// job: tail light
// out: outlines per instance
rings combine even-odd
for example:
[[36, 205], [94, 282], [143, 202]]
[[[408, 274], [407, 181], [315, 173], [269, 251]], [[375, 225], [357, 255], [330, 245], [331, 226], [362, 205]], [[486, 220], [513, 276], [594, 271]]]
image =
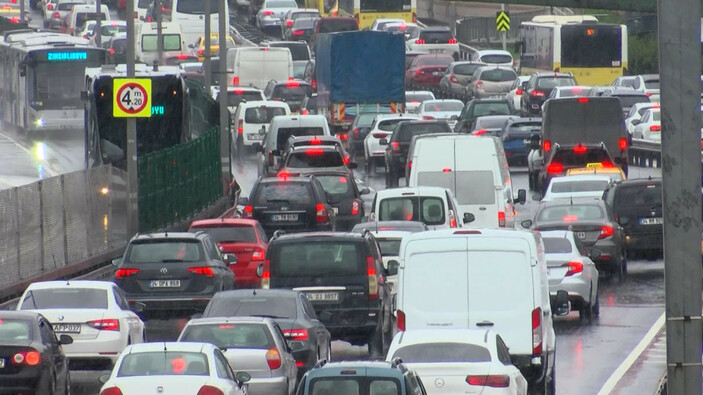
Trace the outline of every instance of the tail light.
[[472, 134], [476, 136], [482, 135], [488, 132], [487, 131], [486, 129], [479, 129], [481, 130], [474, 131]]
[[605, 160], [601, 162], [601, 166], [604, 168], [614, 168], [615, 166], [612, 162], [608, 160]]
[[115, 50], [112, 48], [110, 48], [109, 53], [110, 55], [114, 55], [115, 54]]
[[48, 4], [47, 6], [47, 10], [53, 10], [53, 6], [52, 4]]
[[566, 277], [571, 276], [575, 274], [583, 272], [583, 262], [574, 261], [573, 262], [569, 262], [562, 265], [563, 267], [567, 267], [568, 269], [565, 275]]
[[138, 19], [138, 14], [139, 13], [135, 12], [133, 14], [133, 19]]
[[304, 30], [294, 30], [293, 29], [292, 34], [297, 36], [298, 35], [302, 35], [304, 34]]
[[84, 34], [83, 37], [85, 39], [89, 39], [89, 36], [86, 34]]
[[510, 383], [510, 377], [507, 375], [472, 375], [466, 377], [466, 381], [469, 385], [478, 386], [486, 386], [496, 388], [505, 388], [509, 387]]
[[398, 142], [392, 142], [391, 144], [391, 148], [393, 153], [400, 153], [400, 147]]
[[251, 205], [246, 205], [244, 208], [243, 213], [243, 217], [246, 218], [253, 218], [253, 206]]
[[388, 137], [386, 133], [374, 133], [371, 135], [375, 138], [380, 139]]
[[105, 389], [100, 392], [100, 395], [123, 395], [119, 388], [117, 387], [111, 387]]
[[326, 223], [330, 220], [329, 219], [325, 206], [323, 203], [318, 203], [316, 206], [316, 223]]
[[598, 236], [598, 239], [601, 239], [609, 237], [613, 235], [614, 231], [613, 227], [606, 225], [605, 225], [601, 227], [601, 230]]
[[479, 81], [476, 81], [474, 85], [475, 85], [475, 87], [479, 88], [483, 88], [484, 86], [483, 82], [481, 80], [477, 80]]
[[523, 92], [521, 88], [517, 88], [515, 94], [518, 95], [522, 95]]
[[265, 256], [265, 250], [261, 248], [256, 248], [252, 254], [251, 259], [253, 261], [259, 261], [264, 260]]
[[419, 75], [417, 76], [421, 75], [421, 69], [417, 68], [419, 69], [416, 69], [416, 75]]
[[243, 119], [239, 119], [238, 124], [238, 132], [239, 134], [243, 134]]
[[416, 12], [412, 12], [412, 22], [415, 23], [416, 23], [416, 20], [417, 16]]
[[405, 331], [406, 327], [406, 319], [405, 314], [402, 310], [398, 309], [396, 312], [397, 326], [398, 331]]
[[57, 11], [55, 11], [52, 15], [52, 19], [60, 19], [60, 13]]
[[293, 24], [293, 20], [288, 19], [286, 22], [286, 26], [289, 27], [291, 27]]
[[546, 94], [542, 91], [535, 89], [533, 89], [530, 94], [531, 96], [536, 97], [544, 97], [545, 95]]
[[116, 279], [120, 279], [122, 278], [131, 276], [138, 273], [140, 269], [134, 268], [119, 268], [121, 269], [117, 269], [115, 276]]
[[619, 141], [619, 147], [621, 151], [626, 149], [627, 147], [627, 139], [625, 138], [620, 138]]
[[270, 16], [274, 15], [274, 12], [270, 10], [265, 10], [263, 11], [262, 12], [262, 16]]
[[574, 153], [579, 154], [584, 154], [587, 152], [587, 148], [584, 146], [580, 144], [574, 147], [573, 148]]
[[450, 223], [450, 228], [456, 228], [457, 226], [456, 216], [455, 215], [453, 211], [450, 211], [450, 216], [449, 214], [450, 220], [449, 225]]
[[351, 160], [349, 156], [348, 155], [344, 155], [343, 158], [343, 162], [345, 166], [348, 166], [351, 162]]
[[201, 387], [197, 393], [197, 395], [224, 395], [223, 391], [213, 386], [207, 385], [205, 385]]
[[280, 368], [282, 363], [281, 355], [276, 347], [273, 347], [267, 351], [265, 356], [266, 358], [267, 363], [270, 369], [273, 370]]
[[533, 356], [542, 355], [542, 325], [541, 321], [542, 311], [540, 307], [538, 307], [532, 311], [532, 336], [533, 350], [532, 352]]
[[551, 174], [558, 174], [563, 172], [564, 168], [564, 166], [560, 163], [551, 163], [547, 168], [547, 172]]
[[316, 87], [316, 81], [314, 78], [311, 82], [311, 85], [314, 90]]
[[661, 126], [659, 125], [650, 125], [649, 129], [653, 132], [660, 132], [661, 130]]
[[457, 42], [457, 40], [455, 39], [449, 39], [448, 42], [448, 44], [456, 44]]
[[360, 134], [360, 130], [358, 128], [354, 128], [356, 129], [353, 129], [353, 134], [354, 138], [359, 138]]
[[505, 227], [506, 225], [506, 216], [504, 211], [499, 211], [498, 214], [499, 227]]
[[270, 260], [266, 259], [264, 263], [264, 268], [263, 268], [261, 285], [262, 289], [269, 289], [270, 287]]
[[339, 133], [335, 136], [340, 140], [343, 141], [347, 141], [348, 139], [348, 134], [346, 133]]
[[300, 329], [284, 329], [283, 332], [284, 335], [287, 340], [295, 341], [299, 341], [308, 340], [309, 338], [307, 329], [302, 328]]
[[360, 208], [360, 204], [358, 200], [353, 200], [352, 204], [351, 213], [353, 215], [358, 215], [359, 213]]
[[369, 292], [368, 297], [370, 301], [378, 300], [378, 296], [379, 288], [378, 279], [376, 275], [376, 270], [375, 261], [372, 256], [367, 256], [366, 260], [367, 264], [367, 272], [369, 284]]
[[542, 145], [543, 151], [547, 152], [551, 150], [551, 141], [549, 140], [544, 140]]
[[434, 120], [435, 118], [433, 116], [429, 115], [423, 115], [423, 119], [426, 120]]
[[647, 92], [645, 93], [647, 97], [651, 97], [652, 96], [652, 92]]
[[147, 22], [151, 22], [153, 21], [151, 16], [147, 16]]
[[205, 55], [204, 54], [204, 50], [203, 49], [199, 49], [198, 51], [198, 55], [201, 56]]
[[87, 325], [98, 330], [111, 331], [120, 331], [119, 319], [101, 319], [99, 320], [93, 320], [86, 323]]
[[24, 364], [30, 366], [35, 366], [41, 363], [41, 355], [36, 351], [32, 350], [30, 351], [24, 351], [15, 353], [12, 358], [11, 363], [19, 365]]
[[416, 39], [415, 42], [417, 44], [425, 44], [425, 40], [423, 39]]
[[194, 274], [209, 277], [213, 277], [214, 273], [211, 267], [206, 266], [204, 267], [192, 267], [188, 268], [188, 271]]
[[236, 77], [233, 77], [232, 82], [233, 85], [238, 85], [240, 81], [239, 77], [238, 76], [234, 76]]
[[450, 74], [449, 78], [450, 82], [457, 83], [459, 82], [455, 75], [454, 74]]
[[580, 97], [576, 100], [580, 103], [585, 103], [589, 102], [589, 99], [585, 97]]

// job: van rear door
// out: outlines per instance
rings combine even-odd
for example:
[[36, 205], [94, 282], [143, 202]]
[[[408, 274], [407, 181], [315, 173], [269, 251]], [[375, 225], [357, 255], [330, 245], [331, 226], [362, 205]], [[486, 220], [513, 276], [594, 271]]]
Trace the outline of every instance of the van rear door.
[[468, 243], [468, 303], [470, 314], [470, 326], [485, 324], [497, 331], [505, 341], [513, 355], [532, 355], [532, 313], [536, 305], [531, 262], [529, 253], [530, 249], [526, 241], [516, 238], [509, 240], [494, 238], [469, 238]]
[[409, 242], [401, 254], [404, 258], [400, 270], [399, 303], [398, 307], [405, 315], [406, 330], [425, 328], [469, 328], [469, 308], [467, 296], [467, 240], [461, 237], [450, 238], [431, 238]]

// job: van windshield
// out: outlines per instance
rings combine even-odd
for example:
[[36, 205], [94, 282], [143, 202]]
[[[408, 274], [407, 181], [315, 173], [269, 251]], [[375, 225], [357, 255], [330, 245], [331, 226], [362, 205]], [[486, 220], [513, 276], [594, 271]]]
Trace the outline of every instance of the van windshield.
[[404, 197], [387, 198], [380, 201], [379, 208], [378, 219], [381, 221], [397, 220], [402, 221], [420, 221], [428, 225], [441, 225], [445, 223], [445, 208], [443, 200], [440, 197], [406, 196]]
[[299, 277], [340, 276], [357, 274], [362, 273], [366, 274], [366, 258], [360, 248], [360, 243], [333, 240], [329, 241], [317, 241], [313, 243], [281, 243], [272, 248], [270, 260], [271, 276]]

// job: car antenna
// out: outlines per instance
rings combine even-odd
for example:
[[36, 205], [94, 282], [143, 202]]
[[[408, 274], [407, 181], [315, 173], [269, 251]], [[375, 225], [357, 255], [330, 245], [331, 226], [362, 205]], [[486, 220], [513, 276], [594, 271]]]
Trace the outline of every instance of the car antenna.
[[257, 294], [256, 289], [253, 289], [253, 295], [256, 296]]
[[163, 351], [165, 354], [168, 350], [167, 349], [166, 342], [164, 342], [164, 346]]

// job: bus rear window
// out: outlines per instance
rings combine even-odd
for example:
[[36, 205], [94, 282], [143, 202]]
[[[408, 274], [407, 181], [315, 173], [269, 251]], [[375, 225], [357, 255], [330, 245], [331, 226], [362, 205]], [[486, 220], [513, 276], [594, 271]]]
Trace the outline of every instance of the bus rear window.
[[604, 25], [600, 26], [592, 25], [564, 25], [561, 30], [562, 39], [561, 46], [562, 50], [561, 59], [561, 67], [622, 67], [622, 43], [621, 30], [620, 26], [612, 26]]
[[436, 43], [440, 43], [445, 44], [449, 42], [449, 40], [453, 39], [453, 34], [449, 31], [420, 31], [420, 39], [425, 40], [425, 43], [429, 44]]

